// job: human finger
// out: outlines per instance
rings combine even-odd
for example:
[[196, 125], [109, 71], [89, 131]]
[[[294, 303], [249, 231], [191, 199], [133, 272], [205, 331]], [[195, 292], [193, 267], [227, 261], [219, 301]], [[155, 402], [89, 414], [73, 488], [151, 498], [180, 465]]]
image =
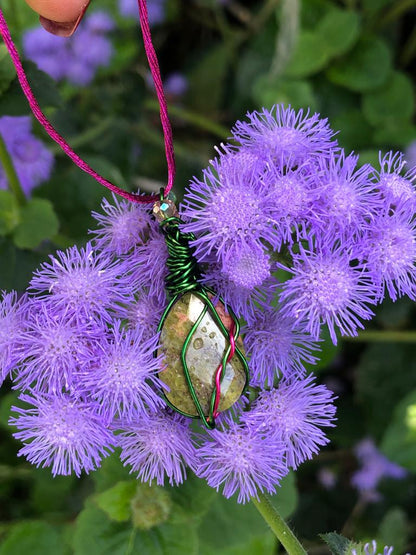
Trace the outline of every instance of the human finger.
[[63, 36], [68, 36], [72, 34], [78, 25], [88, 6], [89, 0], [25, 0], [29, 6], [40, 14], [40, 23], [51, 33]]

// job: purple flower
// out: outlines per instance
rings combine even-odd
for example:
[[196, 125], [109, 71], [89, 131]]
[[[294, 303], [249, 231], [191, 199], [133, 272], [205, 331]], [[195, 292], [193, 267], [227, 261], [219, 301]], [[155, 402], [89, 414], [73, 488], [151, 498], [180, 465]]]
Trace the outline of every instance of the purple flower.
[[13, 371], [20, 360], [22, 355], [20, 345], [20, 338], [24, 325], [24, 316], [26, 296], [22, 296], [19, 300], [15, 291], [8, 293], [3, 291], [0, 307], [0, 385]]
[[201, 283], [213, 289], [218, 296], [222, 297], [225, 304], [232, 308], [236, 315], [247, 320], [253, 319], [257, 304], [265, 304], [267, 297], [267, 293], [272, 294], [279, 284], [273, 275], [264, 281], [260, 287], [252, 287], [253, 281], [251, 283], [251, 287], [247, 288], [237, 284], [229, 279], [217, 262], [207, 266], [201, 277]]
[[[378, 552], [377, 542], [373, 539], [372, 542], [369, 542], [364, 545], [364, 552], [361, 547], [358, 551], [356, 548], [351, 549], [351, 555], [392, 555], [394, 547], [390, 546], [385, 546], [382, 553]], [[409, 553], [405, 555], [410, 555]]]
[[316, 344], [305, 330], [305, 323], [295, 322], [292, 317], [285, 316], [273, 307], [266, 306], [256, 311], [254, 319], [242, 328], [245, 348], [250, 357], [249, 364], [251, 372], [250, 383], [262, 387], [267, 384], [273, 386], [275, 378], [281, 375], [286, 376], [305, 372], [303, 363], [312, 364], [316, 363], [317, 359], [311, 352], [318, 349]]
[[416, 206], [416, 191], [415, 187], [416, 173], [416, 169], [412, 166], [410, 170], [405, 171], [406, 167], [406, 161], [403, 154], [399, 152], [390, 152], [382, 157], [380, 156], [380, 164], [379, 181], [378, 186], [380, 190], [388, 200], [393, 203], [408, 200], [413, 214]]
[[23, 390], [32, 386], [34, 389], [55, 394], [65, 389], [70, 391], [74, 386], [74, 375], [81, 366], [86, 366], [95, 358], [94, 349], [99, 341], [105, 337], [103, 329], [98, 328], [88, 321], [78, 321], [75, 316], [64, 313], [55, 314], [48, 304], [40, 300], [31, 300], [27, 303], [28, 305], [24, 331], [20, 335], [19, 344], [22, 354], [22, 361], [16, 374], [15, 380], [19, 388]]
[[327, 119], [320, 118], [318, 114], [310, 116], [308, 110], [305, 114], [302, 109], [297, 112], [290, 107], [286, 108], [282, 105], [276, 105], [270, 110], [263, 108], [261, 112], [247, 113], [248, 122], [238, 121], [232, 130], [233, 138], [242, 145], [250, 149], [260, 157], [276, 161], [289, 161], [293, 163], [300, 164], [310, 157], [323, 156], [328, 156], [332, 149], [337, 146], [337, 142], [333, 140], [334, 132], [330, 129]]
[[271, 277], [271, 265], [270, 258], [267, 252], [258, 245], [253, 245], [252, 247], [244, 246], [240, 248], [231, 248], [223, 265], [223, 273], [229, 280], [237, 286], [248, 290], [252, 290], [262, 285], [264, 281]]
[[319, 171], [318, 167], [307, 162], [299, 165], [294, 164], [292, 160], [284, 162], [283, 159], [273, 164], [268, 164], [261, 178], [266, 189], [272, 193], [268, 199], [270, 212], [276, 224], [278, 239], [275, 243], [276, 250], [280, 250], [284, 243], [291, 244], [300, 237], [309, 238], [313, 233], [322, 229], [322, 219], [317, 208], [321, 199], [324, 186], [318, 181]]
[[188, 79], [182, 74], [178, 72], [174, 72], [167, 76], [164, 82], [164, 89], [166, 94], [171, 96], [178, 97], [183, 96], [187, 92], [188, 86]]
[[227, 498], [231, 497], [234, 493], [238, 493], [237, 502], [246, 503], [253, 497], [258, 498], [258, 492], [264, 492], [275, 493], [276, 487], [288, 471], [284, 461], [284, 446], [276, 436], [266, 440], [252, 429], [224, 417], [221, 422], [223, 427], [207, 432], [207, 438], [201, 437], [201, 446], [198, 450], [200, 461], [196, 470], [197, 476], [206, 479], [207, 483], [218, 491], [222, 486], [222, 493]]
[[88, 320], [94, 317], [109, 321], [112, 316], [110, 311], [117, 311], [119, 303], [126, 303], [132, 300], [132, 295], [130, 279], [124, 273], [125, 269], [122, 262], [115, 263], [107, 253], [93, 248], [88, 242], [85, 248], [79, 249], [75, 246], [65, 251], [58, 251], [55, 256], [51, 256], [51, 262], [42, 264], [39, 270], [35, 272], [31, 282], [31, 290], [51, 304], [51, 310], [55, 310], [57, 314], [75, 315], [80, 320], [84, 319]]
[[112, 44], [106, 35], [113, 30], [114, 26], [113, 20], [104, 12], [94, 12], [85, 18], [75, 34], [69, 38], [57, 37], [49, 34], [41, 27], [27, 31], [23, 37], [23, 47], [26, 57], [36, 63], [40, 69], [44, 71], [57, 80], [66, 79], [74, 85], [85, 86], [92, 81], [98, 68], [109, 64], [113, 53]]
[[362, 227], [364, 223], [375, 215], [382, 205], [382, 199], [377, 191], [377, 187], [374, 181], [374, 169], [368, 163], [357, 169], [359, 157], [351, 154], [347, 157], [343, 151], [334, 153], [326, 159], [321, 158], [319, 162], [316, 181], [320, 189], [320, 201], [314, 206], [325, 229], [329, 228], [339, 233], [349, 229], [352, 233]]
[[374, 498], [373, 493], [377, 499], [377, 487], [380, 481], [384, 478], [402, 479], [406, 477], [407, 473], [405, 469], [387, 459], [376, 447], [372, 439], [368, 438], [359, 442], [355, 447], [354, 451], [356, 456], [360, 463], [361, 468], [352, 475], [351, 484], [363, 495], [367, 498]]
[[309, 375], [305, 378], [291, 378], [280, 381], [278, 387], [269, 391], [263, 391], [249, 412], [244, 413], [242, 419], [255, 434], [265, 438], [266, 443], [276, 436], [284, 447], [284, 452], [288, 466], [295, 469], [303, 462], [318, 452], [320, 447], [327, 444], [329, 440], [320, 427], [333, 427], [335, 418], [334, 396], [324, 385], [315, 385], [313, 376]]
[[262, 181], [256, 173], [252, 171], [251, 179], [239, 171], [237, 165], [223, 165], [221, 159], [217, 159], [212, 162], [210, 167], [204, 171], [204, 181], [194, 180], [186, 194], [182, 208], [182, 215], [185, 221], [181, 229], [187, 233], [195, 233], [196, 239], [191, 243], [195, 248], [195, 256], [200, 259], [215, 251], [218, 260], [224, 260], [231, 250], [236, 254], [236, 249], [257, 247], [262, 248], [264, 240], [272, 245], [279, 243], [279, 235], [274, 228], [275, 222], [272, 217], [271, 208], [272, 192], [264, 187]]
[[409, 206], [409, 201], [400, 201], [394, 209], [387, 206], [369, 223], [358, 247], [361, 258], [366, 265], [375, 287], [379, 289], [378, 300], [382, 300], [385, 288], [393, 301], [405, 294], [415, 301], [416, 297], [416, 222], [413, 211]]
[[130, 328], [134, 329], [136, 334], [141, 337], [142, 341], [150, 339], [156, 335], [158, 326], [164, 311], [164, 303], [161, 304], [157, 298], [144, 291], [139, 294], [139, 295], [133, 302], [120, 308], [120, 318], [127, 320], [127, 324]]
[[[29, 196], [33, 188], [50, 178], [54, 162], [54, 158], [51, 152], [45, 147], [43, 142], [36, 138], [32, 134], [32, 119], [27, 116], [18, 117], [4, 116], [0, 118], [0, 133], [5, 143], [7, 149], [11, 157], [20, 183], [26, 195]], [[2, 167], [0, 165], [0, 189], [8, 189], [8, 184], [7, 177]]]
[[132, 287], [137, 291], [146, 291], [146, 294], [157, 299], [162, 307], [166, 304], [165, 279], [168, 274], [166, 264], [168, 256], [168, 252], [164, 235], [157, 226], [153, 225], [150, 229], [150, 231], [145, 243], [136, 245], [132, 252], [125, 258], [126, 265], [129, 266]]
[[325, 489], [330, 490], [334, 488], [336, 484], [337, 480], [337, 477], [334, 471], [327, 467], [324, 467], [319, 470], [317, 477], [319, 482]]
[[[151, 26], [159, 24], [164, 22], [165, 16], [165, 6], [166, 0], [149, 0], [147, 3], [148, 19]], [[134, 17], [139, 18], [139, 12], [137, 0], [119, 0], [118, 6], [120, 14], [124, 17]]]
[[408, 167], [412, 168], [416, 166], [416, 140], [412, 140], [407, 146], [404, 153], [405, 160]]
[[92, 212], [93, 216], [99, 224], [99, 229], [90, 231], [93, 235], [98, 249], [106, 250], [117, 255], [121, 255], [125, 254], [138, 244], [143, 243], [149, 231], [149, 227], [152, 222], [149, 211], [145, 205], [140, 205], [122, 200], [117, 199], [113, 194], [113, 202], [111, 203], [106, 199], [103, 200], [101, 207], [104, 214]]
[[57, 396], [39, 394], [35, 395], [21, 395], [21, 400], [29, 404], [30, 408], [25, 409], [17, 407], [11, 407], [18, 416], [11, 418], [9, 423], [19, 430], [13, 436], [24, 443], [24, 447], [20, 449], [18, 456], [25, 456], [27, 460], [38, 467], [52, 467], [52, 475], [70, 475], [73, 471], [78, 477], [84, 470], [87, 474], [98, 467], [102, 459], [110, 453], [115, 439], [112, 434], [103, 424], [96, 412], [97, 407], [90, 401], [86, 402], [62, 394]]
[[141, 336], [131, 329], [123, 330], [120, 324], [114, 323], [113, 328], [109, 333], [107, 341], [102, 341], [95, 353], [95, 361], [78, 375], [79, 389], [99, 404], [98, 413], [109, 423], [117, 417], [128, 422], [140, 417], [149, 407], [153, 410], [165, 404], [157, 390], [162, 385], [157, 375], [163, 368], [162, 358], [153, 356], [158, 346], [158, 335], [143, 343]]
[[180, 485], [186, 477], [186, 466], [194, 467], [196, 460], [196, 451], [189, 426], [190, 420], [178, 414], [169, 411], [149, 414], [138, 419], [133, 423], [121, 424], [122, 432], [118, 437], [121, 454], [121, 459], [125, 465], [131, 466], [131, 472], [137, 472], [140, 480], [151, 483], [154, 479], [158, 485], [163, 485], [167, 476], [170, 485]]
[[361, 319], [368, 320], [374, 315], [367, 304], [374, 304], [378, 292], [377, 287], [373, 285], [369, 275], [365, 271], [365, 266], [359, 264], [351, 265], [356, 258], [348, 245], [326, 245], [325, 239], [322, 246], [310, 244], [307, 250], [299, 243], [299, 253], [293, 255], [293, 267], [284, 267], [294, 276], [282, 284], [282, 291], [280, 298], [282, 305], [282, 313], [302, 322], [306, 322], [306, 330], [315, 339], [319, 339], [321, 324], [327, 324], [333, 344], [337, 344], [336, 326], [343, 335], [357, 335], [357, 328], [364, 328]]
[[49, 75], [54, 79], [58, 81], [66, 77], [66, 65], [68, 61], [67, 39], [46, 32], [42, 27], [38, 27], [25, 32], [22, 39], [24, 55], [29, 59], [36, 63], [39, 69], [40, 69]]
[[85, 26], [89, 31], [96, 33], [107, 33], [112, 31], [115, 29], [115, 25], [114, 21], [106, 12], [102, 11], [96, 11], [89, 14], [84, 20]]

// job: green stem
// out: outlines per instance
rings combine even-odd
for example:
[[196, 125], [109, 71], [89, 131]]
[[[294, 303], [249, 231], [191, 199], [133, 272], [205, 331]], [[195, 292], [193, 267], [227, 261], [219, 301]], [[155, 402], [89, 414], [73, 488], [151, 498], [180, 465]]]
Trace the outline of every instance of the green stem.
[[[85, 145], [89, 145], [104, 134], [110, 129], [114, 126], [114, 117], [109, 117], [102, 120], [95, 126], [88, 129], [84, 132], [77, 136], [68, 140], [72, 148], [77, 149]], [[56, 145], [51, 147], [52, 151], [55, 155], [64, 155], [64, 152], [60, 146]]]
[[342, 337], [343, 341], [354, 342], [370, 342], [379, 343], [383, 342], [412, 343], [416, 343], [416, 331], [373, 331], [364, 331], [360, 332], [358, 336], [354, 337]]
[[14, 195], [19, 205], [22, 206], [26, 204], [26, 198], [20, 183], [15, 169], [10, 155], [6, 147], [3, 137], [0, 134], [0, 162], [5, 172], [8, 183], [9, 189]]
[[266, 494], [258, 493], [259, 500], [252, 498], [253, 503], [278, 539], [289, 555], [307, 555], [307, 553], [300, 543], [299, 541], [275, 508], [270, 499]]
[[415, 7], [416, 1], [414, 0], [402, 0], [395, 3], [387, 13], [382, 18], [379, 23], [379, 26], [382, 27], [398, 19], [407, 11]]
[[[203, 116], [174, 105], [169, 105], [169, 111], [170, 115], [178, 117], [187, 122], [201, 129], [209, 132], [223, 140], [229, 136], [229, 130], [221, 125], [214, 122]], [[156, 100], [147, 100], [144, 104], [145, 108], [149, 109], [156, 112], [159, 112], [159, 105]]]

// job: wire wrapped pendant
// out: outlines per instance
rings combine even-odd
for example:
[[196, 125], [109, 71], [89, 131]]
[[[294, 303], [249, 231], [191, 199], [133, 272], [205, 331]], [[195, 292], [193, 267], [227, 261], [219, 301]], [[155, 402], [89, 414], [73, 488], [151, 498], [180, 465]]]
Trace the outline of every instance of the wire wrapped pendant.
[[167, 262], [169, 272], [165, 282], [170, 300], [157, 328], [161, 333], [161, 346], [155, 354], [164, 356], [165, 368], [159, 375], [168, 389], [164, 393], [167, 404], [176, 411], [191, 418], [200, 418], [208, 428], [215, 428], [215, 419], [219, 413], [231, 407], [241, 396], [248, 384], [248, 368], [241, 339], [239, 335], [240, 327], [236, 316], [230, 309], [226, 310], [223, 301], [212, 291], [199, 283], [199, 269], [188, 242], [194, 238], [192, 234], [181, 233], [179, 226], [181, 222], [174, 203], [168, 199], [162, 198], [153, 206], [153, 212], [165, 235], [169, 254]]

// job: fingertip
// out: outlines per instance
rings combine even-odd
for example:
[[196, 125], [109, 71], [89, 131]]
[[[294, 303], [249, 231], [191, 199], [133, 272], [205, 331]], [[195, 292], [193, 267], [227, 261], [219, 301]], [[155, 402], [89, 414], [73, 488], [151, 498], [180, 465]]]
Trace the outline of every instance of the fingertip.
[[34, 10], [39, 13], [43, 17], [51, 21], [64, 23], [76, 21], [88, 3], [87, 0], [26, 0], [27, 4]]

